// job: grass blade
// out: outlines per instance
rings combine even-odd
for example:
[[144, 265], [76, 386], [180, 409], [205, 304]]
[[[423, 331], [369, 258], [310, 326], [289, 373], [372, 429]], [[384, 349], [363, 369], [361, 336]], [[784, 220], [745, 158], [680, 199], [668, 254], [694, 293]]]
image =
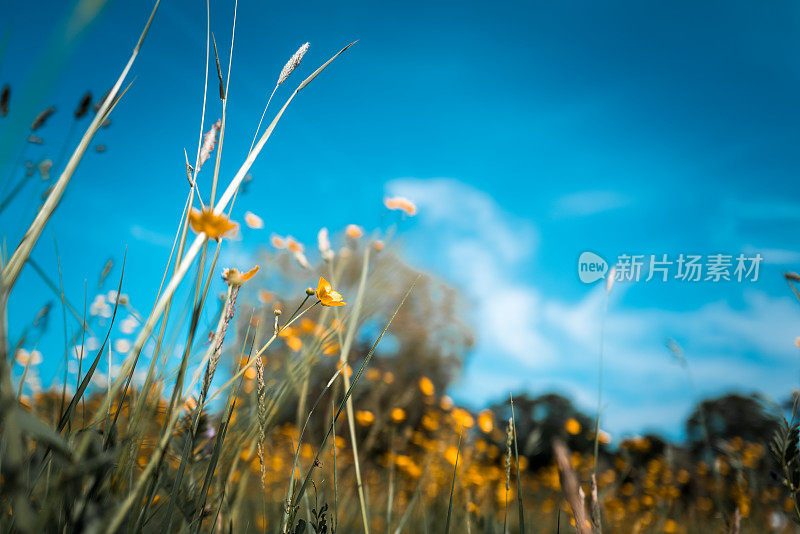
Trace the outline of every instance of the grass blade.
[[457, 472], [457, 469], [460, 451], [460, 446], [462, 438], [463, 432], [463, 427], [462, 427], [459, 434], [459, 439], [457, 448], [457, 452], [454, 465], [454, 469], [450, 493], [449, 502], [446, 520], [445, 530], [445, 534], [449, 534], [450, 530], [450, 526], [454, 491], [455, 484]]
[[519, 525], [520, 533], [524, 534], [525, 530], [523, 500], [522, 495], [519, 458], [518, 451], [518, 443], [515, 424], [515, 419], [513, 397], [511, 397], [512, 433], [513, 431], [514, 451], [517, 474], [516, 480], [517, 484], [517, 499], [519, 519]]

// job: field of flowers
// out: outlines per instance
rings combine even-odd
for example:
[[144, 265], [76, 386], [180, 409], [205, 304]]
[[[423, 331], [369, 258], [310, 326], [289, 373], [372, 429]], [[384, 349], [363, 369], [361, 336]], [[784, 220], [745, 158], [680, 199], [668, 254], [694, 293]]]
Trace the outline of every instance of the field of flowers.
[[[332, 232], [322, 227], [313, 246], [289, 236], [269, 235], [258, 213], [237, 214], [234, 204], [252, 166], [295, 97], [352, 45], [345, 46], [301, 82], [275, 113], [270, 102], [303, 60], [309, 44], [301, 46], [279, 73], [245, 159], [228, 182], [220, 174], [231, 58], [220, 58], [215, 40], [207, 33], [206, 95], [195, 156], [186, 155], [186, 201], [174, 211], [180, 217], [155, 304], [148, 311], [136, 307], [145, 298], [126, 294], [125, 259], [103, 266], [97, 291], [83, 303], [68, 302], [58, 284], [29, 257], [86, 153], [105, 150], [94, 138], [117, 105], [124, 105], [125, 83], [158, 7], [157, 3], [127, 64], [109, 92], [96, 100], [89, 92], [78, 100], [73, 119], [86, 130], [68, 158], [56, 153], [34, 162], [21, 153], [2, 189], [0, 213], [15, 201], [35, 174], [49, 184], [23, 238], [0, 255], [0, 524], [5, 532], [278, 532], [283, 533], [426, 532], [604, 532], [796, 532], [800, 513], [800, 460], [796, 401], [777, 407], [756, 396], [731, 395], [699, 402], [686, 424], [686, 442], [673, 443], [652, 435], [614, 439], [602, 429], [600, 414], [584, 414], [562, 395], [510, 394], [508, 400], [476, 412], [455, 404], [446, 394], [474, 340], [459, 294], [444, 281], [409, 266], [395, 240], [404, 220], [417, 214], [413, 199], [385, 197], [386, 226], [372, 230], [353, 225]], [[56, 307], [44, 306], [19, 337], [10, 340], [8, 299], [23, 268], [35, 270], [60, 299]], [[34, 343], [58, 308], [81, 328], [65, 344], [64, 378], [44, 388], [39, 370], [44, 357]], [[247, 265], [220, 265], [221, 249], [244, 228], [264, 232], [263, 247]], [[39, 133], [55, 110], [49, 107], [31, 121], [28, 144], [41, 144]], [[0, 91], [0, 115], [5, 116], [14, 103], [8, 84]], [[690, 368], [677, 345], [669, 344], [678, 364]], [[789, 273], [786, 279], [793, 291], [800, 276]], [[221, 280], [226, 291], [216, 295], [210, 287]]]

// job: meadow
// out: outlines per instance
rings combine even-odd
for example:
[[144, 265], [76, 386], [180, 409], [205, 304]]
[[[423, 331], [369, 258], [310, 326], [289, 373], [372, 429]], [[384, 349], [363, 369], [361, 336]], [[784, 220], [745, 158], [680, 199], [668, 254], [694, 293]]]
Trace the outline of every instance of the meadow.
[[[228, 180], [220, 171], [225, 136], [227, 95], [233, 53], [206, 32], [206, 88], [195, 154], [185, 154], [186, 199], [168, 218], [180, 218], [154, 306], [144, 311], [133, 305], [149, 298], [126, 293], [125, 259], [102, 266], [97, 288], [84, 302], [68, 302], [59, 282], [49, 277], [29, 257], [73, 178], [80, 179], [80, 161], [103, 149], [95, 137], [117, 106], [124, 106], [129, 73], [139, 53], [146, 53], [146, 35], [159, 7], [157, 2], [125, 67], [106, 95], [76, 95], [75, 123], [86, 130], [64, 162], [57, 152], [33, 161], [21, 154], [3, 185], [0, 213], [37, 177], [48, 185], [19, 242], [3, 248], [0, 294], [0, 524], [5, 532], [278, 532], [282, 533], [417, 532], [550, 532], [609, 533], [796, 532], [800, 514], [800, 452], [798, 448], [797, 396], [779, 407], [758, 396], [731, 395], [699, 402], [686, 422], [686, 442], [676, 443], [651, 435], [612, 439], [602, 428], [601, 412], [584, 414], [562, 395], [509, 392], [509, 399], [476, 411], [457, 405], [446, 394], [474, 340], [461, 295], [445, 281], [411, 267], [395, 242], [404, 220], [417, 214], [413, 199], [389, 196], [383, 200], [389, 223], [383, 228], [321, 229], [316, 243], [307, 246], [290, 236], [269, 235], [269, 217], [237, 212], [235, 202], [255, 160], [308, 84], [324, 84], [323, 70], [336, 68], [336, 58], [359, 48], [349, 43], [301, 80], [296, 77], [309, 45], [302, 45], [279, 71], [244, 162]], [[9, 337], [9, 300], [22, 269], [36, 270], [58, 301], [27, 322], [20, 338]], [[220, 265], [221, 251], [244, 227], [264, 233], [264, 247], [245, 265]], [[63, 355], [41, 354], [33, 341], [60, 316], [71, 325]], [[45, 358], [62, 358], [63, 378], [44, 388], [37, 369]], [[37, 145], [54, 109], [48, 108], [32, 119], [26, 143]], [[8, 84], [0, 94], [0, 116], [13, 112], [14, 96]], [[689, 372], [691, 365], [676, 344], [669, 344], [675, 361]], [[296, 87], [276, 111], [272, 98], [294, 83]], [[796, 296], [800, 276], [788, 272], [785, 279]], [[221, 280], [226, 291], [218, 295], [210, 288]]]

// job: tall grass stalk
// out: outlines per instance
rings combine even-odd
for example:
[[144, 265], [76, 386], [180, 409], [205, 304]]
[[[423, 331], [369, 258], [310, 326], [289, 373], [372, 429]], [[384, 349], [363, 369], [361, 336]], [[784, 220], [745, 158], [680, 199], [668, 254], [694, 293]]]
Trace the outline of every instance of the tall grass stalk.
[[511, 416], [511, 423], [514, 446], [514, 453], [516, 465], [517, 500], [518, 508], [519, 528], [521, 534], [525, 534], [524, 510], [521, 484], [520, 467], [518, 451], [518, 440], [516, 432], [515, 418], [513, 396], [510, 396]]
[[451, 517], [454, 493], [455, 487], [455, 483], [457, 474], [458, 462], [460, 454], [460, 447], [463, 434], [463, 426], [459, 433], [459, 437], [454, 465], [454, 467], [448, 506], [445, 529], [445, 534], [449, 534], [450, 530]]
[[341, 366], [334, 374], [320, 393], [314, 404], [309, 411], [305, 421], [301, 428], [290, 473], [288, 490], [286, 500], [287, 504], [285, 517], [284, 530], [285, 531], [293, 516], [292, 511], [296, 501], [293, 498], [293, 490], [297, 465], [300, 454], [300, 450], [305, 432], [314, 411], [324, 396], [334, 383], [339, 374], [344, 370]]
[[561, 474], [561, 486], [564, 497], [572, 510], [575, 523], [575, 529], [578, 534], [590, 534], [582, 492], [578, 478], [572, 466], [569, 452], [564, 443], [559, 440], [555, 440], [552, 445], [555, 458]]

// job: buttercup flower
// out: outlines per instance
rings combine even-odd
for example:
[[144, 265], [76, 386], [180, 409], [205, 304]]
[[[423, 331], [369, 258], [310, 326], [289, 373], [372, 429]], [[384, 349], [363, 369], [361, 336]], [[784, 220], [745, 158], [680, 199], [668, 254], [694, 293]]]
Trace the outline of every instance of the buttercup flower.
[[262, 229], [264, 226], [263, 220], [258, 216], [251, 212], [247, 211], [244, 216], [245, 222], [248, 227], [252, 229]]
[[286, 240], [282, 237], [276, 234], [272, 234], [271, 239], [271, 243], [274, 248], [278, 249], [282, 249], [286, 248]]
[[368, 410], [358, 410], [355, 414], [356, 421], [362, 426], [369, 426], [373, 423], [375, 418], [373, 413]]
[[323, 306], [344, 306], [346, 303], [340, 293], [332, 289], [331, 285], [324, 277], [320, 277], [316, 291], [316, 296]]
[[482, 410], [478, 415], [478, 425], [482, 432], [488, 434], [492, 432], [494, 425], [494, 418], [491, 410]]
[[304, 251], [304, 247], [301, 243], [296, 240], [291, 236], [287, 236], [285, 241], [287, 250], [293, 253], [301, 253]]
[[348, 237], [354, 239], [358, 239], [363, 236], [364, 233], [362, 228], [360, 226], [353, 224], [349, 224], [346, 228], [345, 232]]
[[352, 377], [353, 373], [352, 369], [348, 364], [343, 362], [339, 362], [337, 366], [337, 370], [341, 369], [343, 374], [348, 377]]
[[400, 210], [410, 216], [416, 215], [417, 211], [416, 205], [411, 201], [403, 197], [398, 196], [394, 197], [386, 197], [384, 200], [384, 205], [390, 210]]
[[297, 352], [302, 348], [303, 344], [301, 338], [294, 336], [286, 338], [286, 344], [292, 351]]
[[427, 396], [432, 396], [435, 392], [435, 388], [433, 383], [428, 377], [422, 376], [419, 381], [419, 387], [422, 393]]
[[393, 422], [398, 423], [403, 422], [406, 418], [406, 411], [401, 408], [394, 408], [391, 412], [391, 418]]
[[573, 418], [569, 418], [565, 424], [565, 429], [568, 433], [572, 435], [576, 435], [580, 433], [582, 429], [581, 425], [577, 420]]
[[190, 224], [193, 230], [198, 233], [205, 233], [209, 239], [218, 239], [239, 226], [223, 214], [215, 214], [211, 208], [206, 208], [202, 210], [192, 209], [189, 218]]
[[246, 273], [242, 273], [234, 268], [227, 268], [223, 270], [223, 278], [230, 286], [241, 286], [245, 282], [249, 280], [259, 271], [260, 267], [257, 265]]
[[464, 409], [460, 408], [455, 408], [451, 414], [455, 423], [455, 428], [471, 428], [474, 424], [474, 419], [472, 415]]

